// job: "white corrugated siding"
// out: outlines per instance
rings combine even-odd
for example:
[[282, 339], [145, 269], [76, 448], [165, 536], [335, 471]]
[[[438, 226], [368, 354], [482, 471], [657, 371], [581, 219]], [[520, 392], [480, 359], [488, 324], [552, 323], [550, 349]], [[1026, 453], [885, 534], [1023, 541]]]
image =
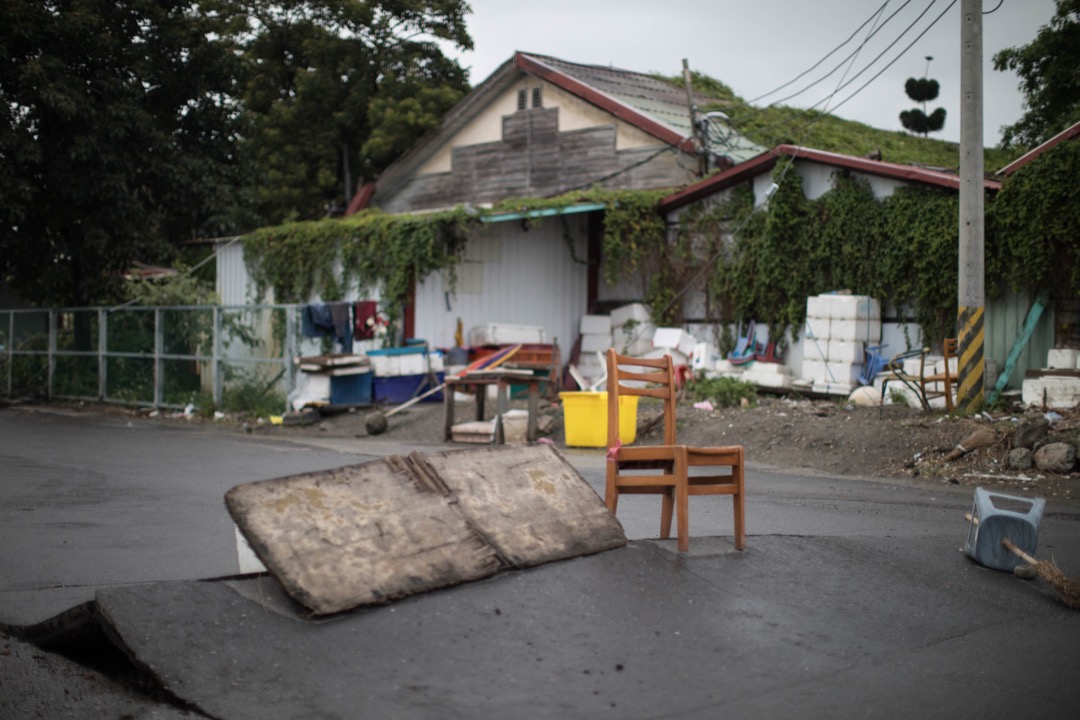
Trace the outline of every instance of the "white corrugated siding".
[[244, 261], [243, 242], [235, 242], [217, 249], [217, 257], [216, 290], [221, 304], [226, 306], [247, 304], [254, 301], [254, 289]]
[[[489, 323], [538, 326], [545, 328], [547, 342], [557, 342], [565, 358], [577, 338], [581, 316], [587, 311], [587, 269], [585, 264], [574, 262], [564, 237], [563, 219], [546, 218], [526, 231], [518, 221], [507, 221], [484, 226], [470, 237], [456, 292], [449, 291], [441, 275], [433, 274], [417, 285], [415, 334], [436, 347], [453, 347], [457, 318], [462, 320], [467, 345], [470, 329]], [[585, 214], [565, 218], [568, 233], [574, 240], [577, 258], [586, 257]]]

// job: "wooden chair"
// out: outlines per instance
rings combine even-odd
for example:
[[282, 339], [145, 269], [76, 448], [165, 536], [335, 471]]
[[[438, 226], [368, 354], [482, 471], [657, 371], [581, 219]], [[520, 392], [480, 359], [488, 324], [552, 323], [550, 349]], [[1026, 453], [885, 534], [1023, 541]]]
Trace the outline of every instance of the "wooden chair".
[[[661, 494], [662, 498], [660, 538], [670, 537], [673, 509], [677, 520], [677, 539], [679, 552], [687, 552], [689, 545], [688, 518], [688, 500], [691, 495], [732, 495], [734, 508], [734, 544], [739, 551], [745, 547], [745, 523], [744, 454], [742, 446], [714, 447], [693, 447], [676, 444], [676, 385], [671, 356], [654, 359], [636, 358], [618, 354], [613, 348], [607, 351], [608, 433], [608, 449], [605, 501], [612, 514], [617, 510], [618, 496], [623, 493]], [[664, 404], [664, 428], [663, 445], [622, 446], [619, 440], [619, 398], [625, 395], [661, 398]], [[728, 468], [726, 473], [713, 475], [692, 475], [691, 470], [697, 467]]]
[[[916, 394], [925, 412], [932, 412], [929, 400], [938, 397], [944, 397], [946, 410], [951, 413], [954, 409], [953, 396], [953, 385], [957, 377], [951, 366], [951, 360], [957, 356], [957, 338], [948, 338], [943, 341], [944, 373], [926, 374], [926, 359], [931, 349], [927, 347], [895, 355], [889, 362], [887, 371], [883, 376], [881, 402], [882, 410], [889, 382], [901, 382]], [[906, 372], [903, 368], [905, 360], [917, 357], [920, 361], [918, 374]]]

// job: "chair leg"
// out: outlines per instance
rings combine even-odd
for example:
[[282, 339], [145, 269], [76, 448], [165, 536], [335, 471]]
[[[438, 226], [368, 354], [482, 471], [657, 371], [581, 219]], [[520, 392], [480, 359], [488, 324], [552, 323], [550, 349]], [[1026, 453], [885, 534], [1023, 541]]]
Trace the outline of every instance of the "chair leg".
[[732, 468], [737, 489], [733, 497], [734, 517], [734, 540], [735, 548], [740, 551], [744, 549], [746, 541], [745, 518], [745, 496], [744, 467], [742, 457], [740, 457], [738, 464]]
[[675, 468], [676, 479], [675, 492], [677, 531], [677, 543], [679, 552], [688, 552], [689, 546], [689, 539], [688, 522], [689, 518], [688, 507], [689, 493], [688, 470], [688, 455], [686, 447], [682, 445], [676, 453]]
[[616, 485], [617, 466], [615, 462], [609, 460], [607, 463], [606, 472], [605, 502], [612, 515], [616, 514], [618, 499], [618, 493]]
[[674, 495], [675, 489], [672, 487], [662, 494], [662, 504], [660, 536], [663, 539], [670, 537], [670, 533], [675, 502]]

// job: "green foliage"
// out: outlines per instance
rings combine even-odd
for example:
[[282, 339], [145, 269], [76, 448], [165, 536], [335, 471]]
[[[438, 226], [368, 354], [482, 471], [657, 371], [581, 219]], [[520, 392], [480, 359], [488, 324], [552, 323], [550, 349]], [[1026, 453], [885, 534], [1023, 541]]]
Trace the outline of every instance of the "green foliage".
[[[466, 227], [475, 220], [463, 209], [422, 215], [389, 215], [371, 209], [345, 219], [292, 223], [258, 230], [244, 237], [245, 258], [260, 297], [268, 288], [274, 291], [274, 301], [284, 303], [307, 302], [316, 292], [325, 300], [341, 299], [352, 286], [361, 291], [379, 288], [383, 313], [392, 318], [399, 318], [416, 280], [436, 271], [454, 269], [464, 245]], [[341, 274], [334, 269], [337, 261], [341, 262]]]
[[1055, 13], [1047, 25], [1042, 26], [1035, 39], [1026, 45], [1005, 49], [993, 55], [994, 68], [999, 71], [1015, 71], [1020, 77], [1020, 88], [1024, 95], [1024, 114], [1018, 122], [1003, 128], [1002, 146], [1006, 148], [1031, 147], [1039, 144], [1080, 119], [1080, 75], [1075, 71], [1080, 64], [1080, 0], [1056, 0]]
[[[901, 131], [885, 130], [817, 111], [784, 106], [754, 107], [736, 95], [726, 85], [707, 76], [692, 73], [694, 91], [710, 96], [712, 102], [701, 105], [700, 111], [721, 110], [727, 115], [738, 132], [757, 144], [767, 148], [784, 143], [796, 144], [828, 151], [858, 156], [880, 151], [884, 160], [902, 164], [909, 163], [955, 169], [959, 167], [959, 144], [939, 140], [913, 136]], [[1003, 167], [1016, 158], [1013, 152], [987, 147], [984, 151], [984, 164], [989, 170]], [[684, 87], [682, 76], [661, 78], [680, 88]]]
[[57, 305], [84, 305], [109, 300], [132, 261], [167, 262], [176, 244], [197, 234], [216, 234], [233, 211], [238, 117], [231, 93], [238, 62], [229, 42], [207, 40], [225, 29], [217, 17], [203, 12], [193, 0], [121, 3], [104, 0], [85, 0], [69, 3], [6, 2], [0, 5], [0, 237], [0, 275], [30, 300]]
[[765, 213], [754, 213], [733, 239], [730, 252], [720, 255], [710, 283], [715, 296], [726, 299], [724, 319], [752, 318], [775, 327], [791, 327], [797, 331], [804, 325], [806, 297], [840, 289], [868, 295], [899, 307], [909, 307], [929, 339], [950, 336], [955, 323], [958, 207], [955, 192], [918, 188], [901, 188], [884, 201], [875, 199], [868, 184], [841, 173], [835, 176], [835, 188], [814, 201], [806, 200], [798, 173], [786, 171], [789, 161], [778, 164], [773, 176], [779, 186]]
[[687, 383], [686, 388], [687, 398], [693, 402], [710, 401], [714, 406], [721, 407], [740, 406], [744, 399], [754, 405], [757, 401], [756, 386], [752, 383], [729, 377], [708, 378], [698, 377]]
[[456, 62], [445, 57], [437, 43], [443, 41], [467, 49], [473, 46], [463, 22], [467, 6], [462, 0], [357, 2], [350, 0], [309, 0], [284, 4], [271, 0], [222, 0], [221, 5], [248, 20], [234, 38], [243, 49], [247, 70], [242, 79], [244, 102], [250, 126], [241, 147], [250, 184], [248, 189], [263, 224], [316, 219], [346, 207], [345, 172], [359, 181], [372, 180], [396, 157], [432, 128], [468, 89], [466, 73]]
[[987, 271], [1004, 278], [1014, 289], [1037, 292], [1048, 291], [1058, 297], [1076, 296], [1080, 291], [1080, 187], [1076, 180], [1080, 175], [1080, 141], [1073, 140], [1059, 144], [1009, 176], [987, 214], [987, 234], [993, 238], [994, 253], [987, 253]]

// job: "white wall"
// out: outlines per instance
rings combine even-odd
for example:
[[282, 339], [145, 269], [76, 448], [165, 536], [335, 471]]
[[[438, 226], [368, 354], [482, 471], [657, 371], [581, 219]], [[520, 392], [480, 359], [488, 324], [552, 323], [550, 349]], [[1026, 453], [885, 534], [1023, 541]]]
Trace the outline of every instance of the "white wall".
[[[467, 345], [470, 329], [489, 323], [536, 326], [546, 329], [546, 342], [557, 341], [564, 358], [568, 356], [579, 331], [580, 319], [587, 306], [587, 266], [573, 261], [564, 236], [564, 226], [561, 218], [545, 218], [525, 231], [520, 221], [509, 221], [485, 225], [470, 237], [463, 263], [458, 264], [458, 286], [453, 292], [442, 274], [436, 273], [425, 278], [417, 287], [415, 335], [435, 347], [453, 347], [457, 319], [461, 318]], [[565, 217], [578, 259], [586, 258], [586, 214], [576, 214]]]

